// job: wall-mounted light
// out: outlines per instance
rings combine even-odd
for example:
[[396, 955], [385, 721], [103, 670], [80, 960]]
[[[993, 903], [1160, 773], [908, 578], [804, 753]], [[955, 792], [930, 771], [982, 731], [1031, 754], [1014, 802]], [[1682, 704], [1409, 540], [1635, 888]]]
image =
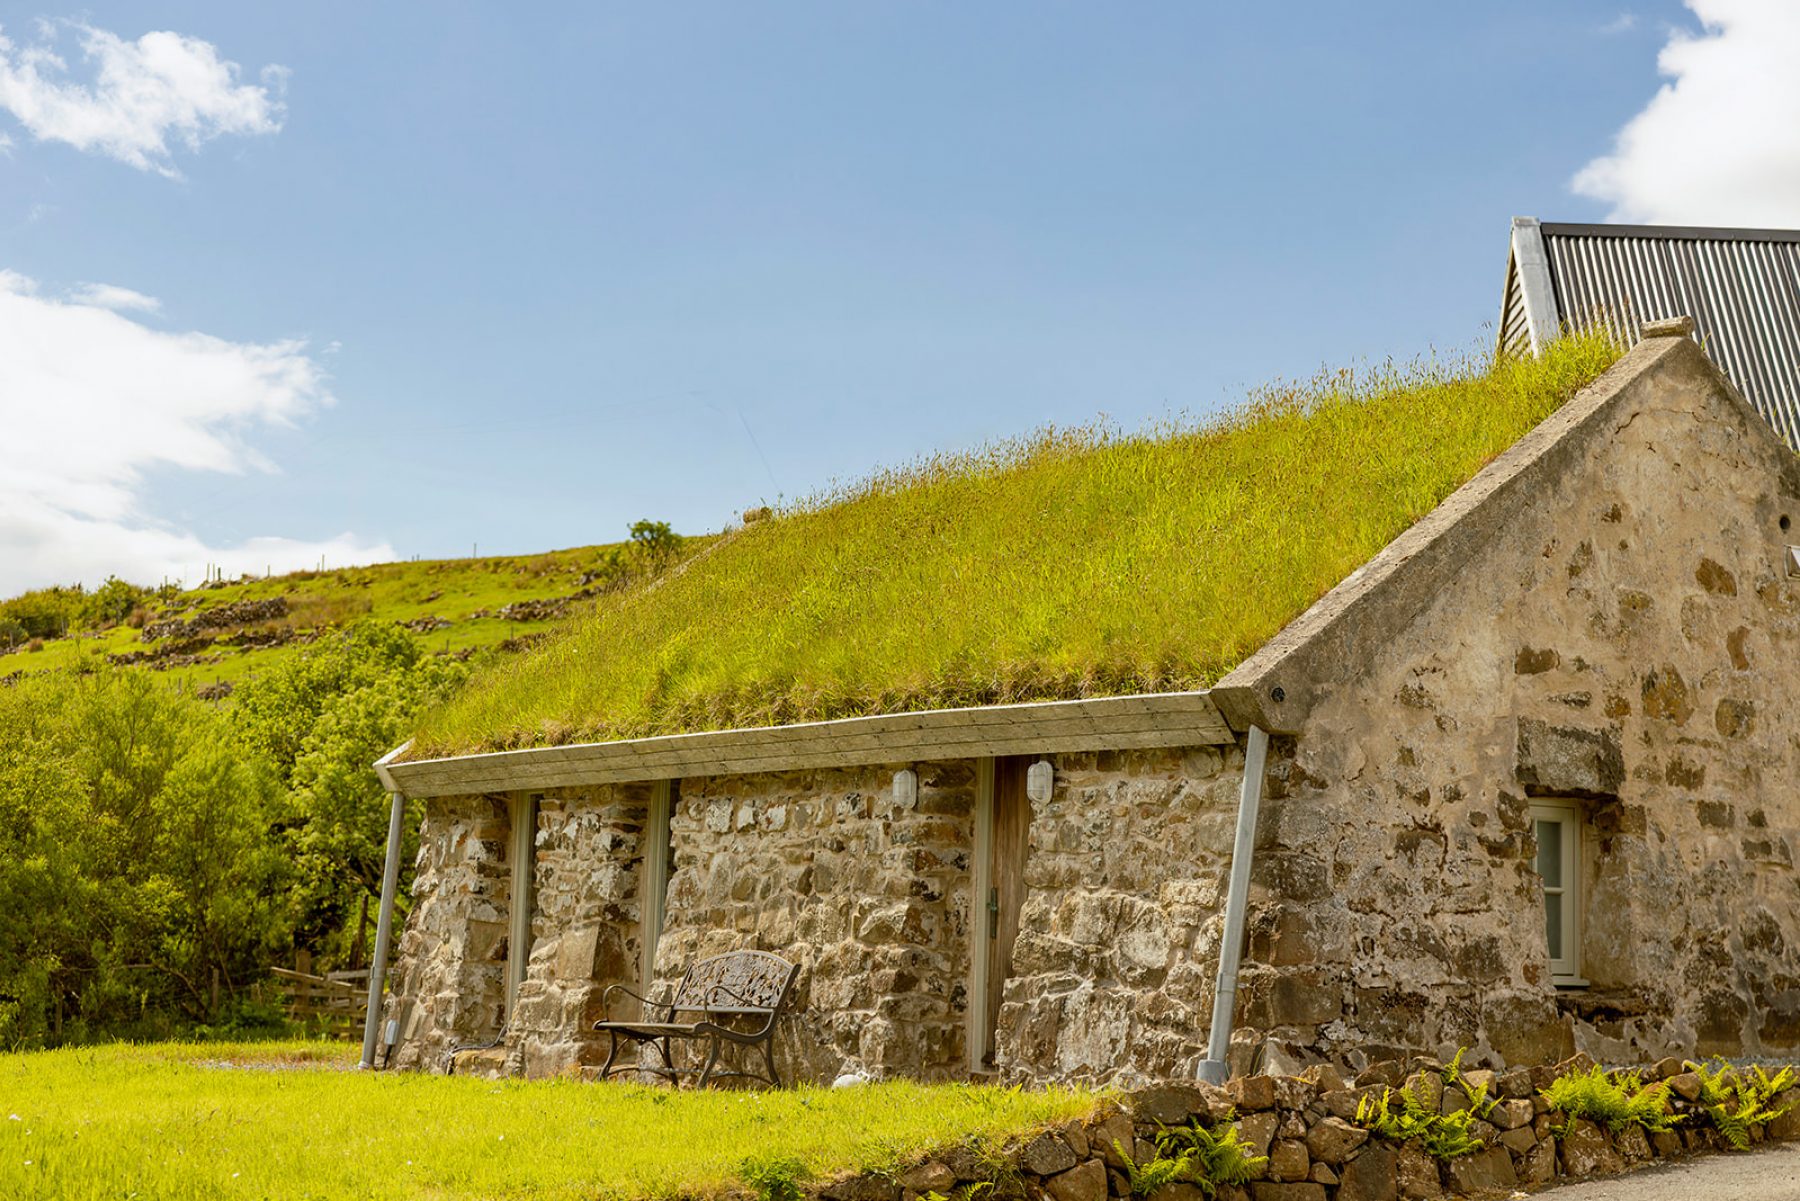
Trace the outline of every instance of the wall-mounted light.
[[1053, 764], [1048, 759], [1042, 759], [1030, 765], [1026, 774], [1026, 793], [1028, 798], [1035, 803], [1046, 803], [1053, 793], [1055, 773]]
[[1788, 545], [1785, 552], [1786, 577], [1791, 578], [1800, 578], [1800, 546]]
[[895, 772], [892, 781], [892, 796], [894, 804], [900, 808], [912, 808], [917, 801], [918, 783], [916, 773], [911, 769], [902, 769]]

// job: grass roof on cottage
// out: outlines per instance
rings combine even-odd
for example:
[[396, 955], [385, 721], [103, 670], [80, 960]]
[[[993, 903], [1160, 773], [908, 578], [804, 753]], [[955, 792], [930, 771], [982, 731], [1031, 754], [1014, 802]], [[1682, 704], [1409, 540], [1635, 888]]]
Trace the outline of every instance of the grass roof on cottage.
[[1338, 372], [1261, 390], [1230, 415], [1127, 434], [1106, 428], [1052, 429], [966, 453], [939, 455], [829, 491], [721, 539], [664, 579], [606, 597], [532, 654], [481, 671], [459, 695], [423, 718], [410, 758], [983, 704], [1080, 698], [1207, 688], [1614, 362], [1619, 351], [1604, 334], [1553, 343], [1540, 356]]

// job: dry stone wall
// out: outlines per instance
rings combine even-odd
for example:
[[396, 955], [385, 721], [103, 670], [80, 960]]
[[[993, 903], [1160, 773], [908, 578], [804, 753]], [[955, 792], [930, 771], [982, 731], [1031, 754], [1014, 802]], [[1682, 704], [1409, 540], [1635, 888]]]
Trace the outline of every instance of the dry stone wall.
[[[1031, 1136], [1003, 1156], [1009, 1170], [996, 1172], [993, 1160], [961, 1148], [895, 1175], [854, 1177], [820, 1189], [822, 1201], [922, 1201], [929, 1193], [960, 1197], [972, 1186], [989, 1185], [998, 1201], [1096, 1201], [1132, 1197], [1131, 1172], [1157, 1157], [1155, 1138], [1166, 1129], [1196, 1123], [1218, 1132], [1229, 1122], [1250, 1154], [1265, 1159], [1244, 1184], [1218, 1184], [1210, 1194], [1183, 1180], [1152, 1192], [1153, 1201], [1425, 1201], [1451, 1196], [1502, 1196], [1568, 1179], [1613, 1175], [1666, 1160], [1730, 1147], [1693, 1101], [1699, 1080], [1674, 1059], [1646, 1070], [1645, 1078], [1669, 1081], [1676, 1128], [1653, 1135], [1633, 1125], [1618, 1131], [1553, 1111], [1539, 1093], [1559, 1071], [1591, 1068], [1593, 1061], [1580, 1057], [1555, 1068], [1468, 1072], [1466, 1081], [1483, 1086], [1485, 1116], [1468, 1125], [1482, 1145], [1476, 1152], [1441, 1161], [1416, 1140], [1397, 1143], [1370, 1131], [1356, 1121], [1359, 1103], [1404, 1084], [1444, 1114], [1467, 1112], [1471, 1098], [1460, 1084], [1444, 1084], [1442, 1066], [1434, 1061], [1382, 1061], [1348, 1081], [1330, 1067], [1317, 1066], [1298, 1077], [1261, 1075], [1234, 1078], [1224, 1088], [1192, 1084], [1154, 1086], [1105, 1103], [1092, 1117]], [[1790, 1089], [1773, 1099], [1782, 1116], [1748, 1131], [1752, 1143], [1800, 1139], [1800, 1089]]]
[[535, 840], [533, 943], [508, 1033], [508, 1050], [517, 1058], [508, 1066], [534, 1078], [605, 1060], [606, 1042], [591, 1029], [605, 1015], [603, 999], [609, 985], [622, 984], [637, 991], [640, 970], [642, 855], [650, 789], [648, 785], [608, 785], [548, 793], [539, 804]]
[[[1240, 1019], [1272, 1036], [1259, 1063], [1305, 1063], [1307, 1053], [1472, 1048], [1491, 1063], [1542, 1064], [1581, 1048], [1610, 1063], [1677, 1054], [1788, 1052], [1800, 1044], [1800, 919], [1793, 866], [1799, 828], [1800, 592], [1783, 571], [1782, 552], [1800, 512], [1793, 457], [1749, 429], [1749, 411], [1693, 399], [1711, 380], [1678, 364], [1647, 382], [1593, 453], [1499, 532], [1407, 630], [1367, 633], [1380, 646], [1366, 675], [1313, 710], [1266, 808], [1256, 863], [1258, 894]], [[1591, 988], [1559, 995], [1551, 986], [1530, 804], [1535, 794], [1576, 797], [1587, 825], [1584, 967]]]
[[505, 800], [479, 796], [434, 800], [425, 807], [421, 825], [413, 907], [398, 947], [389, 1014], [401, 1017], [402, 1039], [395, 1051], [395, 1067], [441, 1069], [444, 1054], [454, 1046], [491, 1041], [503, 1023], [510, 882], [507, 854], [509, 827]]
[[1204, 1049], [1211, 1009], [1224, 901], [1243, 770], [1242, 754], [1234, 747], [1055, 755], [1056, 783], [1049, 801], [1033, 804], [1025, 875], [1028, 889], [998, 1025], [997, 1064], [1010, 1078], [1129, 1083], [1191, 1075]]
[[802, 964], [793, 1006], [796, 1014], [776, 1037], [778, 1064], [788, 1080], [831, 1080], [846, 1072], [953, 1079], [966, 1071], [969, 880], [975, 798], [975, 765], [960, 761], [917, 765], [917, 801], [904, 806], [895, 802], [891, 782], [896, 766], [684, 780], [671, 824], [675, 853], [665, 928], [658, 945], [657, 974], [669, 989], [696, 958], [737, 949], [769, 950]]

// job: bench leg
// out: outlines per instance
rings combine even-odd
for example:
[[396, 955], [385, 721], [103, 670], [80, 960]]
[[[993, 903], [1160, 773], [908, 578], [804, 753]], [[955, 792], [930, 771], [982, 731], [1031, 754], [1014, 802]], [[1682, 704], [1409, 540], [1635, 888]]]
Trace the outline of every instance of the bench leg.
[[717, 1035], [712, 1035], [709, 1040], [710, 1044], [709, 1057], [698, 1079], [697, 1087], [706, 1087], [717, 1064], [720, 1057], [721, 1045]]
[[616, 1031], [609, 1031], [610, 1044], [608, 1057], [602, 1069], [601, 1078], [605, 1079], [609, 1078], [613, 1070], [618, 1050], [618, 1035]]
[[773, 1039], [772, 1035], [762, 1041], [763, 1052], [768, 1071], [768, 1077], [772, 1086], [779, 1088], [781, 1084], [777, 1071], [773, 1054]]

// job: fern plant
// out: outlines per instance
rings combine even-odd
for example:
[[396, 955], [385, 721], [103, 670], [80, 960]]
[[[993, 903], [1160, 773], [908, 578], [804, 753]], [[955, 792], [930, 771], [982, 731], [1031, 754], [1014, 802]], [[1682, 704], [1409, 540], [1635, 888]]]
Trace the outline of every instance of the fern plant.
[[1468, 1048], [1460, 1046], [1451, 1062], [1445, 1066], [1441, 1074], [1445, 1085], [1460, 1088], [1468, 1098], [1470, 1111], [1475, 1117], [1485, 1119], [1497, 1105], [1497, 1099], [1487, 1097], [1487, 1084], [1471, 1084], [1461, 1069], [1461, 1062]]
[[1380, 1098], [1368, 1093], [1359, 1101], [1354, 1122], [1374, 1133], [1397, 1142], [1418, 1141], [1428, 1154], [1442, 1161], [1454, 1160], [1484, 1149], [1485, 1143], [1471, 1132], [1471, 1126], [1478, 1116], [1472, 1108], [1445, 1115], [1425, 1105], [1410, 1088], [1383, 1088]]
[[1228, 1113], [1210, 1129], [1193, 1120], [1187, 1127], [1159, 1127], [1155, 1156], [1147, 1163], [1139, 1166], [1131, 1152], [1115, 1139], [1113, 1147], [1125, 1164], [1132, 1195], [1149, 1197], [1168, 1185], [1179, 1182], [1195, 1184], [1208, 1199], [1215, 1196], [1220, 1186], [1247, 1184], [1267, 1164], [1267, 1157], [1249, 1154], [1234, 1123], [1235, 1114]]
[[1794, 1083], [1796, 1078], [1793, 1067], [1785, 1066], [1772, 1076], [1759, 1065], [1736, 1070], [1722, 1060], [1716, 1059], [1703, 1063], [1688, 1062], [1685, 1066], [1699, 1077], [1701, 1085], [1698, 1101], [1704, 1113], [1735, 1150], [1746, 1150], [1750, 1145], [1750, 1126], [1771, 1122], [1797, 1104], [1793, 1099], [1780, 1106], [1771, 1106], [1773, 1098]]
[[[1598, 1064], [1583, 1072], [1571, 1072], [1556, 1079], [1540, 1093], [1553, 1109], [1564, 1113], [1571, 1120], [1579, 1118], [1605, 1125], [1615, 1134], [1635, 1124], [1651, 1134], [1666, 1131], [1684, 1119], [1684, 1115], [1673, 1113], [1669, 1105], [1669, 1085], [1662, 1082], [1644, 1085], [1638, 1072], [1625, 1072], [1612, 1077]], [[1558, 1131], [1558, 1136], [1569, 1127], [1566, 1121]]]

